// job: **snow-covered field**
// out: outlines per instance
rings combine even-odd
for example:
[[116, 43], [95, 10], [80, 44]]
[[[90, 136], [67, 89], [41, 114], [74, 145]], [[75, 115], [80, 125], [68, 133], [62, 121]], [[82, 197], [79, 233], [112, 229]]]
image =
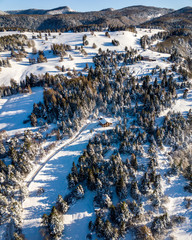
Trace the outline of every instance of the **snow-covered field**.
[[33, 104], [37, 102], [42, 101], [43, 97], [43, 89], [39, 87], [35, 87], [37, 88], [34, 88], [32, 94], [20, 94], [11, 96], [0, 99], [0, 130], [6, 130], [9, 135], [13, 135], [17, 133], [22, 132], [27, 128], [31, 128], [31, 127], [30, 123], [24, 124], [23, 125], [23, 121], [27, 119], [28, 115], [32, 112], [33, 108]]
[[[10, 80], [13, 79], [19, 83], [20, 81], [25, 80], [26, 75], [30, 75], [31, 72], [36, 75], [43, 74], [47, 72], [53, 75], [60, 73], [55, 67], [64, 65], [66, 69], [70, 68], [72, 71], [74, 67], [78, 71], [83, 70], [88, 62], [90, 67], [94, 65], [92, 59], [98, 52], [98, 49], [107, 50], [107, 49], [111, 50], [122, 51], [124, 50], [126, 46], [140, 50], [141, 55], [145, 56], [156, 57], [160, 66], [164, 67], [167, 64], [163, 61], [163, 57], [167, 57], [167, 54], [161, 54], [150, 51], [143, 51], [140, 46], [140, 38], [144, 35], [149, 35], [149, 36], [158, 32], [156, 29], [152, 33], [148, 30], [141, 30], [137, 29], [138, 33], [136, 34], [128, 31], [122, 32], [114, 32], [110, 33], [110, 38], [106, 37], [104, 32], [95, 32], [93, 36], [91, 33], [63, 33], [62, 32], [60, 36], [58, 33], [51, 33], [51, 36], [48, 36], [48, 40], [45, 40], [44, 34], [42, 34], [42, 39], [33, 39], [34, 40], [37, 51], [43, 50], [48, 62], [44, 63], [40, 63], [31, 65], [29, 62], [28, 58], [37, 58], [38, 54], [34, 55], [32, 53], [32, 48], [24, 48], [28, 54], [27, 58], [24, 58], [22, 62], [17, 62], [13, 60], [10, 60], [12, 68], [2, 68], [0, 75], [0, 85], [10, 85]], [[54, 55], [51, 50], [51, 44], [62, 44], [68, 44], [72, 47], [72, 51], [67, 52], [68, 56], [65, 56], [63, 62], [59, 62], [60, 58]], [[145, 62], [141, 62], [143, 63], [138, 63], [134, 73], [137, 74], [142, 73], [142, 69], [146, 69], [146, 73], [150, 67], [156, 66], [156, 62], [149, 64]], [[84, 47], [88, 55], [84, 56], [78, 51], [80, 50], [75, 50], [75, 46], [79, 47], [82, 46], [82, 38], [86, 34], [89, 45]], [[32, 36], [36, 36], [39, 34], [26, 32], [24, 34], [29, 38], [27, 39], [32, 40]], [[10, 57], [10, 52], [1, 52], [0, 57], [3, 58]], [[11, 34], [20, 33], [18, 32], [1, 32], [0, 36], [5, 36]], [[118, 46], [113, 46], [111, 41], [114, 39], [118, 40], [121, 44]], [[94, 42], [97, 46], [96, 50], [92, 48]], [[69, 60], [69, 55], [73, 56], [73, 60]]]
[[[55, 74], [62, 73], [54, 67], [64, 65], [66, 68], [75, 69], [79, 71], [84, 69], [87, 62], [90, 66], [94, 66], [92, 59], [97, 53], [99, 48], [103, 50], [112, 50], [123, 51], [125, 47], [138, 49], [138, 53], [145, 57], [156, 58], [155, 62], [142, 61], [130, 66], [130, 71], [136, 76], [146, 75], [157, 65], [163, 68], [170, 68], [171, 64], [167, 60], [168, 54], [164, 54], [141, 49], [140, 44], [140, 36], [156, 34], [158, 30], [151, 31], [143, 29], [137, 29], [137, 34], [125, 31], [110, 33], [110, 38], [106, 37], [104, 32], [86, 33], [56, 33], [52, 33], [45, 42], [43, 34], [41, 39], [34, 39], [36, 50], [43, 50], [49, 62], [30, 65], [27, 57], [21, 62], [10, 61], [12, 68], [2, 68], [0, 75], [0, 85], [9, 85], [12, 78], [18, 82], [25, 80], [26, 75], [30, 75], [30, 73], [37, 75], [46, 73]], [[106, 130], [99, 126], [97, 120], [89, 120], [83, 130], [72, 139], [65, 140], [61, 143], [62, 148], [54, 149], [50, 156], [40, 162], [27, 178], [25, 183], [29, 183], [29, 196], [23, 203], [23, 232], [27, 240], [41, 240], [40, 229], [41, 218], [44, 213], [49, 214], [51, 207], [55, 204], [58, 194], [65, 196], [69, 191], [67, 187], [67, 176], [71, 169], [72, 163], [76, 162], [86, 147], [89, 140], [96, 134]], [[43, 90], [41, 87], [32, 89], [32, 94], [20, 94], [0, 99], [0, 130], [5, 130], [11, 136], [28, 128], [32, 129], [29, 123], [23, 125], [23, 120], [25, 120], [32, 111], [34, 102], [36, 103], [43, 100]], [[192, 240], [192, 214], [191, 209], [184, 209], [184, 197], [190, 197], [189, 193], [184, 192], [183, 187], [187, 181], [182, 176], [169, 178], [169, 181], [165, 180], [162, 181], [163, 189], [169, 200], [166, 206], [169, 214], [179, 214], [184, 215], [187, 219], [186, 224], [173, 230], [172, 236], [179, 240]], [[90, 192], [85, 194], [85, 197], [72, 206], [64, 217], [65, 228], [64, 232], [63, 239], [85, 239], [88, 232], [88, 225], [89, 221], [94, 219], [93, 196]], [[192, 92], [190, 89], [186, 100], [182, 98], [183, 91], [179, 92], [178, 99], [172, 109], [167, 109], [161, 113], [157, 123], [160, 124], [162, 119], [169, 110], [179, 111], [186, 115], [186, 113], [192, 106]], [[50, 46], [54, 43], [60, 43], [72, 45], [72, 51], [66, 52], [74, 58], [70, 61], [68, 56], [65, 56], [63, 62], [59, 62], [60, 58], [52, 54]], [[168, 167], [166, 160], [166, 152], [159, 153], [159, 171], [162, 177]], [[82, 39], [84, 34], [86, 34], [89, 45], [84, 47], [88, 54], [85, 58], [78, 50], [75, 50], [75, 46], [82, 46]], [[113, 46], [111, 42], [113, 38], [120, 42], [120, 46]], [[40, 195], [36, 194], [41, 186], [46, 191]], [[0, 56], [2, 58], [9, 56], [11, 52], [3, 52]], [[32, 57], [31, 49], [25, 48], [28, 53], [28, 57]], [[0, 36], [16, 33], [14, 32], [3, 32]], [[116, 118], [111, 120], [114, 124], [109, 128], [113, 128], [117, 122]], [[28, 39], [32, 39], [32, 33], [26, 32]], [[96, 50], [92, 48], [94, 42], [97, 46]]]

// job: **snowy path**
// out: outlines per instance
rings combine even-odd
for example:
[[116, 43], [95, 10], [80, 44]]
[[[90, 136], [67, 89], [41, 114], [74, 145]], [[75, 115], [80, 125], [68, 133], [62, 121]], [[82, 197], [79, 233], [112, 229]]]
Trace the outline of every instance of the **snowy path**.
[[68, 146], [74, 142], [76, 141], [76, 140], [79, 136], [90, 124], [91, 123], [87, 123], [84, 127], [82, 127], [74, 137], [64, 141], [65, 142], [61, 144], [55, 149], [54, 153], [53, 151], [49, 154], [43, 159], [42, 160], [39, 164], [36, 164], [35, 168], [33, 170], [27, 177], [25, 180], [25, 183], [26, 181], [28, 188], [30, 185], [41, 170], [51, 158], [52, 158], [63, 148]]
[[[39, 231], [40, 229], [41, 218], [44, 213], [49, 214], [52, 206], [55, 204], [58, 194], [65, 196], [68, 192], [67, 176], [70, 172], [73, 161], [77, 162], [80, 155], [86, 147], [90, 138], [91, 138], [96, 134], [105, 130], [99, 126], [97, 121], [87, 124], [72, 140], [71, 140], [61, 148], [57, 149], [56, 153], [52, 154], [44, 164], [39, 169], [34, 171], [33, 174], [26, 179], [29, 185], [29, 197], [24, 201], [23, 206], [24, 210], [23, 215], [23, 232], [27, 240], [41, 240], [42, 238]], [[88, 222], [90, 221], [94, 214], [92, 203], [92, 194], [79, 201], [73, 206], [69, 210], [65, 217], [65, 227], [66, 225], [64, 239], [78, 239], [79, 233], [83, 234], [82, 239], [86, 238]], [[42, 187], [45, 191], [42, 195], [37, 195], [37, 190]]]

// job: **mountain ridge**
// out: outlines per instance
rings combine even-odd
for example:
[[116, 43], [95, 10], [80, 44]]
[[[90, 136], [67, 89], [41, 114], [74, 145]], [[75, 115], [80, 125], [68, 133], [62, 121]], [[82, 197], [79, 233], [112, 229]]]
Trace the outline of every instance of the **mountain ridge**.
[[[34, 9], [23, 10], [14, 12], [15, 11], [8, 11], [9, 15], [0, 16], [0, 28], [18, 28], [18, 26], [22, 26], [23, 29], [38, 30], [44, 30], [51, 29], [49, 30], [60, 29], [69, 29], [84, 26], [91, 26], [95, 25], [99, 26], [104, 27], [110, 26], [114, 28], [123, 28], [131, 26], [137, 26], [149, 20], [162, 15], [172, 12], [174, 10], [163, 8], [151, 7], [139, 5], [140, 6], [132, 6], [124, 8], [117, 10], [106, 9], [100, 11], [84, 12], [76, 12], [68, 7], [61, 7], [53, 9], [44, 10]], [[63, 10], [67, 10], [66, 14], [61, 14]]]
[[178, 10], [171, 12], [157, 18], [155, 18], [147, 22], [142, 24], [143, 26], [148, 27], [157, 27], [157, 26], [168, 29], [179, 28], [187, 28], [192, 29], [192, 7], [187, 6]]
[[1, 11], [0, 9], [0, 15], [8, 15], [8, 13], [4, 11]]
[[[59, 7], [51, 9], [38, 9], [34, 8], [23, 10], [16, 10], [6, 11], [6, 13], [11, 14], [22, 15], [20, 14], [35, 15], [33, 14], [42, 15], [49, 15], [64, 14], [62, 13], [66, 14], [68, 13], [77, 12], [71, 9], [71, 8], [67, 6], [62, 6], [64, 7]], [[58, 12], [59, 10], [59, 14]]]
[[95, 25], [103, 27], [121, 28], [132, 26], [136, 26], [157, 28], [161, 28], [169, 30], [176, 28], [185, 28], [192, 29], [192, 7], [187, 6], [178, 10], [138, 5], [117, 9], [108, 8], [98, 11], [82, 12], [78, 12], [72, 9], [67, 6], [50, 9], [33, 9], [12, 11], [4, 12], [0, 13], [0, 28], [18, 28], [18, 26], [22, 26], [23, 29], [36, 30], [44, 30], [51, 29], [49, 30], [60, 29], [70, 29], [77, 28], [85, 26], [87, 27]]

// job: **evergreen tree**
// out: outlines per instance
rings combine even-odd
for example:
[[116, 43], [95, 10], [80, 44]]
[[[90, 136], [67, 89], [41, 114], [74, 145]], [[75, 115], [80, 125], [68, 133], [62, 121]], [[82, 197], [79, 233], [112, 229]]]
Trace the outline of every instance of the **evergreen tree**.
[[67, 203], [67, 202], [64, 201], [61, 195], [58, 195], [58, 198], [56, 203], [56, 207], [58, 211], [64, 214], [68, 211], [69, 207]]

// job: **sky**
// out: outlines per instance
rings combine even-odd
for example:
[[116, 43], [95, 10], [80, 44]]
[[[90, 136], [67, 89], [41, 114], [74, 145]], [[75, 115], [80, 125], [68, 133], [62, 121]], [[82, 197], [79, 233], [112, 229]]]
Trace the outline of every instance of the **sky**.
[[0, 0], [0, 10], [4, 11], [9, 10], [16, 10], [33, 8], [44, 9], [49, 9], [58, 7], [63, 6], [68, 6], [74, 10], [79, 11], [94, 11], [103, 9], [108, 8], [120, 9], [121, 8], [135, 5], [139, 5], [152, 6], [163, 7], [176, 9], [176, 10], [186, 6], [192, 6], [192, 0], [154, 0], [156, 1], [148, 0], [119, 0], [121, 1], [113, 0], [64, 0], [31, 0], [33, 1], [27, 0]]

